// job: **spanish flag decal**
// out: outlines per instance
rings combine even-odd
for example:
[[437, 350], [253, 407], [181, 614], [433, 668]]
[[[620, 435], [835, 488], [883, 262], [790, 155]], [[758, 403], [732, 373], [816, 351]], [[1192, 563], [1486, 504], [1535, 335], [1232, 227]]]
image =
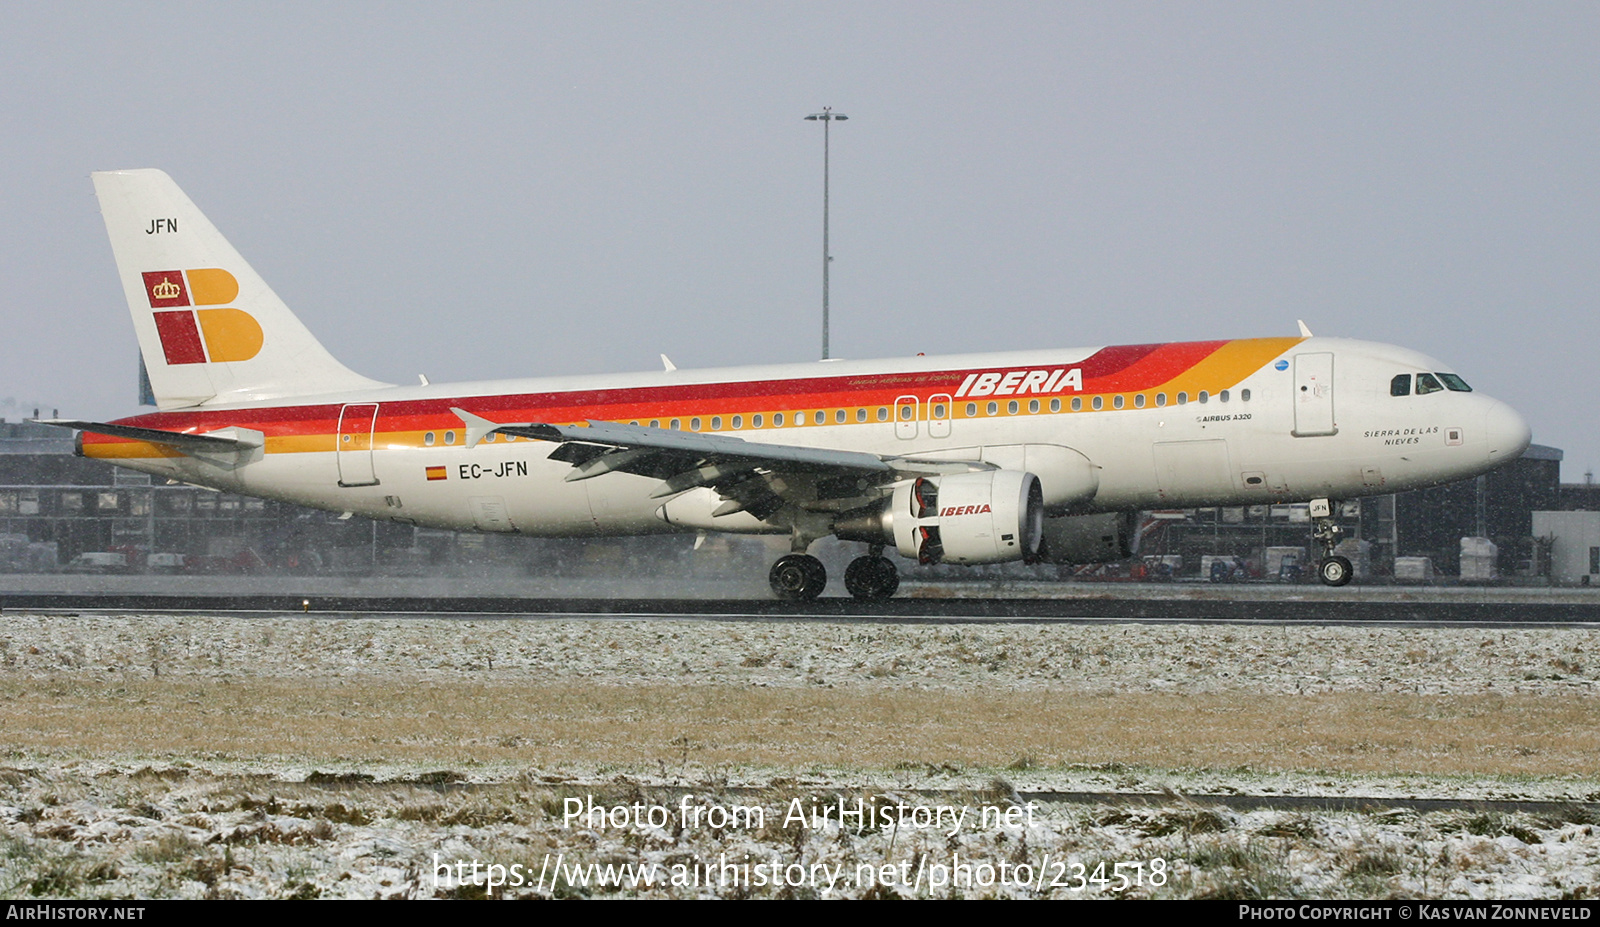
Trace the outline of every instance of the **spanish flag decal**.
[[426, 468], [426, 477], [427, 481], [443, 480], [447, 479], [447, 468], [444, 466], [430, 466]]

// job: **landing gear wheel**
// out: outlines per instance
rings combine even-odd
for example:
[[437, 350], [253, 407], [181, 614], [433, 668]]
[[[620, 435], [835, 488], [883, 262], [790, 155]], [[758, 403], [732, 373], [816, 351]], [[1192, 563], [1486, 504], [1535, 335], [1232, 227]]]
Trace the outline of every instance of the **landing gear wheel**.
[[782, 601], [808, 601], [816, 599], [822, 592], [826, 585], [827, 578], [824, 566], [817, 558], [803, 554], [789, 554], [775, 562], [769, 574], [769, 582], [774, 593]]
[[879, 556], [863, 556], [852, 561], [847, 568], [844, 580], [846, 588], [854, 598], [870, 601], [882, 601], [891, 598], [897, 590], [900, 580], [897, 568], [889, 559]]
[[1349, 583], [1353, 574], [1353, 568], [1351, 563], [1348, 559], [1341, 556], [1333, 556], [1323, 559], [1319, 566], [1319, 577], [1325, 585], [1336, 587], [1345, 585]]

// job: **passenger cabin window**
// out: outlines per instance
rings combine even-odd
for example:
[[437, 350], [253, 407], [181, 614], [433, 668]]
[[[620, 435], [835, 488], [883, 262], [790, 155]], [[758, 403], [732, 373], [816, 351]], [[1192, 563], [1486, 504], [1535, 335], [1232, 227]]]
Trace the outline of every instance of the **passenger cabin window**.
[[1444, 388], [1432, 374], [1426, 373], [1420, 373], [1416, 375], [1416, 393], [1419, 395], [1424, 395], [1435, 392], [1442, 391]]
[[1449, 373], [1440, 372], [1436, 375], [1444, 384], [1447, 389], [1451, 391], [1464, 392], [1472, 392], [1471, 387], [1461, 378], [1457, 375]]
[[1391, 396], [1398, 397], [1406, 396], [1410, 394], [1411, 382], [1411, 374], [1401, 374], [1394, 377], [1391, 381], [1390, 392]]

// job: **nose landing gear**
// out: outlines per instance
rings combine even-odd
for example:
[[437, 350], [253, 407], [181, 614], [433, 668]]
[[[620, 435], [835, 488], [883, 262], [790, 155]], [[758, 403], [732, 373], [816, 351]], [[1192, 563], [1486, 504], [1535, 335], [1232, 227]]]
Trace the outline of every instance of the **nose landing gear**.
[[1353, 568], [1349, 560], [1341, 556], [1331, 556], [1322, 560], [1319, 565], [1319, 577], [1324, 584], [1336, 587], [1345, 585], [1351, 580]]
[[1314, 525], [1313, 540], [1322, 546], [1322, 556], [1318, 565], [1318, 576], [1325, 585], [1336, 587], [1348, 584], [1353, 576], [1353, 566], [1347, 558], [1335, 555], [1334, 550], [1343, 532], [1333, 515], [1333, 504], [1327, 499], [1315, 499], [1309, 503], [1310, 515]]

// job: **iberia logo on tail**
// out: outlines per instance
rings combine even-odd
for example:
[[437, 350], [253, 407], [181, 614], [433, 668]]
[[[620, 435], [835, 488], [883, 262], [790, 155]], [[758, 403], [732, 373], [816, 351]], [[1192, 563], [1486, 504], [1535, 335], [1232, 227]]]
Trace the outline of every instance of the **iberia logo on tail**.
[[156, 324], [166, 363], [172, 365], [244, 361], [255, 357], [263, 346], [264, 334], [256, 319], [243, 310], [224, 306], [237, 298], [239, 287], [236, 278], [226, 270], [215, 268], [143, 272], [143, 282]]

